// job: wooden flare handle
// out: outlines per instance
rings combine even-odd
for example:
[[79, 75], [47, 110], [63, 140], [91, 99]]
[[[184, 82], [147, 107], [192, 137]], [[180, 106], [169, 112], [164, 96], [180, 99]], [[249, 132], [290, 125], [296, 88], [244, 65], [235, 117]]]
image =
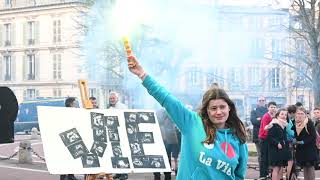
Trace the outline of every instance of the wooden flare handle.
[[85, 80], [78, 80], [78, 82], [80, 90], [81, 99], [83, 107], [84, 108], [88, 109], [92, 109], [93, 107], [93, 106], [90, 100], [89, 99], [88, 90], [87, 81]]

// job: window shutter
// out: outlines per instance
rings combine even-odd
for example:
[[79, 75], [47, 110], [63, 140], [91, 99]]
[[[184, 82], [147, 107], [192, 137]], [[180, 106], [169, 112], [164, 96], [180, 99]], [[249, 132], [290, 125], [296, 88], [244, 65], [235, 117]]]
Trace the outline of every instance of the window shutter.
[[11, 3], [11, 7], [15, 7], [16, 5], [16, 0], [12, 0]]
[[39, 58], [40, 60], [39, 55], [40, 54], [35, 54], [35, 78], [36, 80], [40, 80], [40, 71], [39, 73], [40, 69], [40, 63]]
[[23, 99], [26, 100], [27, 100], [27, 91], [25, 90], [23, 90]]
[[23, 45], [27, 45], [27, 37], [28, 36], [27, 32], [28, 34], [27, 29], [27, 22], [23, 23]]
[[0, 24], [0, 47], [2, 47], [4, 43], [3, 42], [4, 38], [3, 37], [4, 34], [3, 29], [3, 24]]
[[39, 30], [40, 26], [39, 21], [35, 21], [35, 44], [39, 44], [40, 40], [40, 28]]
[[11, 69], [11, 80], [14, 81], [16, 80], [16, 59], [14, 55], [12, 55], [11, 58], [11, 64], [12, 62]]
[[35, 98], [41, 97], [40, 96], [40, 91], [38, 90], [34, 90], [36, 91], [35, 94]]
[[27, 64], [26, 59], [27, 61], [26, 55], [23, 55], [23, 69], [22, 78], [23, 80], [27, 80], [26, 76], [27, 77], [26, 73], [27, 75]]
[[14, 46], [15, 44], [15, 38], [16, 40], [15, 33], [16, 35], [15, 30], [15, 23], [12, 23], [11, 26], [11, 46]]

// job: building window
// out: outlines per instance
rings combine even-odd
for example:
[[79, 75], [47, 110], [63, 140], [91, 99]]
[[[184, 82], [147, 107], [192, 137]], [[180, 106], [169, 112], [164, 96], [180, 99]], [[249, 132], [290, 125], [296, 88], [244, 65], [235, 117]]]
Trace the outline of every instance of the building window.
[[271, 73], [271, 87], [274, 88], [279, 88], [280, 86], [280, 68], [272, 68]]
[[28, 45], [34, 45], [35, 43], [35, 22], [33, 21], [29, 21], [27, 24], [28, 41]]
[[273, 26], [278, 26], [283, 24], [282, 19], [286, 17], [284, 17], [279, 15], [274, 15], [276, 16], [271, 16], [270, 21], [271, 22], [270, 25]]
[[61, 54], [54, 54], [53, 57], [53, 79], [58, 80], [60, 80], [62, 78], [61, 65]]
[[25, 95], [24, 99], [27, 100], [31, 100], [36, 98], [36, 90], [34, 89], [27, 89]]
[[263, 39], [254, 39], [253, 41], [252, 39], [251, 48], [251, 52], [252, 56], [256, 58], [260, 58], [264, 57], [264, 52], [265, 48], [264, 41]]
[[12, 7], [12, 0], [5, 0], [5, 7], [10, 8], [8, 7]]
[[241, 69], [233, 68], [230, 70], [230, 78], [231, 82], [236, 83], [240, 82], [241, 75], [240, 70]]
[[97, 89], [95, 88], [89, 88], [89, 96], [92, 97], [97, 97]]
[[295, 82], [295, 86], [298, 87], [304, 87], [309, 86], [308, 80], [306, 79], [306, 75], [308, 72], [307, 68], [301, 64], [299, 62], [297, 65], [297, 69]]
[[27, 4], [35, 6], [36, 4], [36, 0], [29, 0], [29, 3]]
[[300, 102], [303, 104], [305, 103], [305, 100], [304, 95], [298, 95], [297, 98], [298, 99], [295, 101]]
[[209, 87], [213, 85], [214, 83], [218, 83], [216, 80], [216, 79], [213, 74], [209, 74], [208, 72], [207, 77], [207, 86]]
[[256, 16], [255, 18], [254, 16], [255, 29], [258, 30], [262, 29], [264, 24], [262, 23], [264, 23], [263, 19], [264, 21], [263, 16]]
[[4, 73], [4, 80], [6, 81], [10, 81], [12, 77], [12, 61], [11, 56], [4, 56], [4, 69], [5, 67], [4, 71], [5, 75]]
[[35, 56], [34, 54], [30, 54], [28, 55], [27, 56], [27, 80], [35, 80], [35, 75], [36, 71], [35, 73], [36, 67], [35, 60]]
[[54, 20], [53, 23], [53, 41], [54, 43], [61, 42], [61, 21], [59, 20]]
[[260, 85], [261, 74], [260, 69], [261, 68], [255, 67], [250, 67], [248, 71], [249, 75], [248, 78], [249, 76], [249, 86], [256, 86]]
[[10, 46], [11, 44], [11, 25], [9, 22], [8, 24], [4, 24], [5, 38], [5, 46]]
[[305, 48], [306, 50], [305, 45], [305, 44], [303, 40], [297, 40], [296, 43], [296, 53], [298, 57], [303, 57], [305, 54]]
[[188, 85], [191, 86], [198, 86], [200, 82], [200, 72], [196, 67], [192, 67], [192, 69], [191, 67], [188, 73]]
[[53, 90], [53, 96], [56, 97], [62, 97], [61, 89], [60, 88], [56, 88], [54, 89]]
[[277, 39], [273, 39], [272, 42], [272, 58], [277, 59], [281, 57], [281, 52], [282, 54], [281, 50], [282, 52], [281, 45], [281, 41]]

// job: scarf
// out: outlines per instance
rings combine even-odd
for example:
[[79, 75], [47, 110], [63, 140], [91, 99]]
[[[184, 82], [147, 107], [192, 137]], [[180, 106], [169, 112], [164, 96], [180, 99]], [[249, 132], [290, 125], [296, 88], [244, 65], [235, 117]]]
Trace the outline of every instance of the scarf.
[[273, 125], [274, 124], [278, 124], [283, 130], [288, 124], [289, 123], [285, 120], [280, 119], [276, 118], [273, 118], [271, 122], [265, 127], [265, 130], [271, 129]]
[[308, 122], [308, 118], [305, 118], [304, 120], [299, 123], [296, 121], [295, 122], [296, 130], [298, 136], [301, 132], [306, 126]]

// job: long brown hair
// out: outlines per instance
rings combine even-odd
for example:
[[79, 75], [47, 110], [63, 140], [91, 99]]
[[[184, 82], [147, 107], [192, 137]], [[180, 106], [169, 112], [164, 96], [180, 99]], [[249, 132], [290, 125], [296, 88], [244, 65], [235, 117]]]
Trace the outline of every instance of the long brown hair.
[[210, 100], [221, 99], [225, 101], [228, 105], [230, 109], [229, 116], [226, 122], [227, 126], [231, 129], [232, 133], [237, 136], [243, 145], [246, 141], [246, 134], [244, 125], [238, 116], [236, 112], [235, 104], [232, 101], [224, 90], [219, 88], [212, 88], [208, 90], [207, 90], [203, 96], [202, 103], [198, 113], [202, 119], [207, 137], [206, 138], [203, 142], [204, 143], [212, 144], [215, 140], [216, 136], [217, 128], [210, 120], [208, 114], [207, 109], [209, 105]]

